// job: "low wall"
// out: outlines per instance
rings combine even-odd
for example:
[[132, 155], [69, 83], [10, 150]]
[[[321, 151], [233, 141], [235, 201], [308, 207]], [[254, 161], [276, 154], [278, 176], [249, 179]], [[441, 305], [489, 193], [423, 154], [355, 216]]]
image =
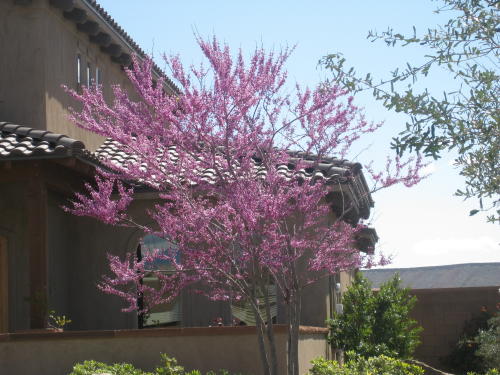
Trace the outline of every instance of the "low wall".
[[[131, 330], [101, 331], [33, 332], [0, 334], [0, 374], [33, 375], [68, 375], [75, 363], [91, 359], [108, 363], [127, 362], [145, 370], [153, 370], [159, 363], [160, 353], [165, 353], [177, 359], [179, 363], [188, 369], [198, 369], [204, 372], [213, 369], [226, 369], [232, 372], [241, 372], [245, 374], [262, 374], [255, 327], [209, 327], [205, 328], [174, 328]], [[327, 329], [315, 327], [300, 327], [299, 356], [301, 374], [308, 372], [310, 360], [320, 356], [329, 358], [330, 352], [326, 339]], [[282, 324], [275, 327], [280, 373], [285, 373], [286, 365], [286, 349], [287, 327]]]
[[411, 315], [424, 329], [421, 335], [421, 344], [415, 351], [415, 358], [441, 369], [440, 357], [448, 355], [461, 334], [465, 321], [480, 313], [480, 308], [485, 305], [490, 312], [496, 312], [495, 306], [500, 300], [497, 287], [472, 287], [466, 288], [426, 289], [413, 289], [410, 293], [417, 297], [417, 302]]

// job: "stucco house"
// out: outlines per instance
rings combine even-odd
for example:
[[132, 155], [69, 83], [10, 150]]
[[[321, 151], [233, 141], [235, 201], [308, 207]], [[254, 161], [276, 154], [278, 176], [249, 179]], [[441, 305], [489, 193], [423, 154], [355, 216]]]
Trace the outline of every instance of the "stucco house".
[[[130, 229], [112, 227], [96, 221], [67, 214], [61, 208], [91, 177], [103, 158], [119, 162], [127, 158], [111, 142], [77, 128], [67, 119], [68, 107], [75, 104], [62, 88], [62, 84], [78, 89], [95, 81], [104, 85], [106, 97], [111, 98], [110, 84], [118, 84], [132, 90], [122, 67], [130, 65], [132, 53], [144, 57], [143, 52], [124, 30], [94, 0], [8, 0], [0, 2], [0, 139], [0, 333], [46, 327], [46, 316], [49, 309], [72, 320], [67, 330], [103, 330], [134, 329], [142, 326], [135, 313], [120, 313], [121, 300], [102, 293], [95, 287], [102, 275], [108, 271], [105, 253], [123, 254], [129, 251], [147, 251], [150, 246], [158, 246], [160, 239], [148, 237]], [[226, 303], [210, 302], [203, 297], [186, 292], [173, 304], [152, 313], [163, 326], [206, 326], [218, 316], [228, 325], [235, 315], [244, 320], [245, 312]], [[340, 190], [330, 190], [333, 218], [342, 194], [355, 206], [349, 221], [357, 222], [361, 217], [367, 218], [373, 204], [359, 164], [328, 158], [320, 171], [327, 178], [333, 178], [332, 170], [351, 173], [355, 178], [343, 181]], [[340, 295], [350, 282], [351, 274], [344, 272], [314, 285], [304, 296], [302, 324], [321, 327], [340, 302]], [[137, 218], [146, 220], [144, 209], [155, 202], [157, 191], [138, 190], [130, 210]], [[363, 250], [378, 239], [374, 230], [367, 230], [366, 235], [358, 241]], [[285, 317], [280, 306], [280, 296], [276, 296], [275, 322], [285, 323]], [[174, 83], [166, 78], [165, 91], [173, 95], [180, 94]], [[157, 76], [164, 74], [156, 69]]]

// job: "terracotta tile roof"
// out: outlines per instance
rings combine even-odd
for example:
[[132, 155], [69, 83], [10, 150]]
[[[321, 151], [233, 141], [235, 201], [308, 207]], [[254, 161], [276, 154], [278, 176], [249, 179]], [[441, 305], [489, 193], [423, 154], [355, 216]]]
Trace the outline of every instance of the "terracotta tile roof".
[[[362, 168], [361, 164], [335, 158], [324, 158], [318, 165], [314, 156], [299, 152], [289, 152], [290, 158], [288, 164], [277, 165], [277, 168], [280, 173], [288, 178], [293, 176], [300, 177], [307, 179], [321, 179], [328, 185], [342, 185], [342, 194], [346, 195], [345, 199], [353, 200], [358, 212], [356, 216], [358, 215], [364, 218], [368, 218], [370, 210], [374, 205], [366, 180], [361, 172]], [[109, 162], [119, 168], [126, 168], [127, 163], [137, 163], [138, 156], [125, 150], [118, 142], [108, 139], [94, 152], [95, 157], [102, 162]], [[203, 169], [200, 172], [205, 180], [209, 182], [215, 182], [216, 178], [214, 169]], [[266, 169], [256, 160], [255, 175], [260, 178], [266, 174]], [[174, 146], [167, 148], [170, 160], [174, 160], [178, 157]], [[306, 162], [309, 166], [297, 171], [294, 167], [299, 160]], [[340, 212], [343, 209], [338, 207]]]
[[[112, 165], [123, 168], [129, 163], [137, 162], [138, 158], [132, 153], [124, 151], [122, 146], [115, 141], [108, 139], [93, 153], [86, 150], [83, 142], [68, 137], [64, 135], [22, 126], [6, 122], [0, 122], [0, 160], [13, 160], [75, 157], [86, 163], [99, 167]], [[325, 158], [317, 165], [313, 156], [298, 152], [290, 152], [289, 163], [277, 166], [278, 171], [288, 178], [296, 176], [308, 179], [320, 179], [333, 187], [329, 190], [334, 194], [342, 194], [338, 197], [332, 197], [332, 208], [342, 212], [342, 207], [337, 205], [345, 199], [354, 203], [355, 211], [351, 220], [357, 221], [359, 217], [368, 218], [371, 208], [374, 204], [362, 172], [360, 164], [334, 158]], [[201, 176], [208, 182], [215, 182], [216, 178], [214, 169], [200, 169]], [[256, 158], [255, 168], [256, 178], [266, 175], [266, 170]], [[178, 157], [174, 146], [167, 148], [168, 156], [172, 161]], [[298, 171], [294, 167], [299, 159], [311, 165]]]
[[[294, 176], [298, 176], [310, 179], [314, 179], [321, 178], [333, 183], [340, 182], [345, 182], [351, 176], [358, 173], [361, 168], [360, 164], [332, 158], [324, 159], [319, 165], [313, 166], [315, 160], [310, 156], [300, 153], [294, 152], [290, 152], [290, 162], [287, 164], [278, 165], [277, 168], [280, 173], [288, 178]], [[128, 163], [137, 163], [138, 157], [130, 152], [124, 151], [122, 146], [118, 142], [108, 139], [96, 150], [95, 154], [99, 160], [107, 161], [120, 168], [125, 168]], [[214, 181], [216, 177], [214, 169], [206, 169], [202, 172], [208, 181]], [[266, 169], [256, 160], [255, 172], [257, 177], [266, 175]], [[300, 160], [305, 160], [311, 167], [307, 167], [298, 171], [294, 171], [294, 164]], [[175, 145], [167, 148], [169, 159], [175, 161], [177, 156]]]
[[35, 129], [14, 124], [7, 122], [0, 122], [0, 160], [24, 159], [30, 157], [39, 157], [43, 158], [77, 156], [83, 155], [85, 148], [83, 143], [61, 134], [53, 133], [49, 131]]

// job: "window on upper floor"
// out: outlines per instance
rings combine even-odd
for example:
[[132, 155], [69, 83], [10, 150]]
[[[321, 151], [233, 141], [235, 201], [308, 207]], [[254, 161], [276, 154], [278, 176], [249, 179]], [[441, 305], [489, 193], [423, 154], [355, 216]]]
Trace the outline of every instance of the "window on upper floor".
[[96, 65], [95, 74], [95, 84], [97, 85], [101, 85], [102, 83], [102, 70], [97, 66]]
[[80, 54], [78, 54], [76, 60], [76, 70], [77, 76], [76, 74], [77, 84], [79, 86], [81, 86], [82, 82], [82, 69], [81, 58]]
[[93, 81], [92, 80], [92, 68], [90, 63], [87, 63], [87, 72], [86, 76], [87, 80], [87, 87], [89, 87], [91, 86]]

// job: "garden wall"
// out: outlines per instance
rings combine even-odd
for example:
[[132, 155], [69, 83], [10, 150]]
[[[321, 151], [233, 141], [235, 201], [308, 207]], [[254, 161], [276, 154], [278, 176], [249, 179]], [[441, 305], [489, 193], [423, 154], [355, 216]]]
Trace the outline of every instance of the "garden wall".
[[481, 306], [485, 306], [492, 314], [496, 309], [496, 304], [500, 302], [499, 287], [488, 287], [450, 288], [436, 289], [413, 289], [410, 293], [417, 297], [418, 301], [411, 315], [424, 329], [421, 335], [421, 345], [416, 349], [415, 358], [437, 367], [442, 367], [439, 358], [448, 355], [461, 334], [465, 321], [480, 313]]
[[[255, 332], [255, 327], [209, 327], [205, 328], [174, 328], [131, 330], [46, 332], [33, 332], [0, 334], [0, 374], [33, 375], [65, 375], [71, 372], [74, 363], [91, 359], [108, 363], [127, 362], [145, 370], [152, 370], [159, 363], [160, 353], [165, 353], [176, 358], [180, 364], [189, 369], [199, 369], [203, 371], [223, 368], [233, 372], [240, 372], [257, 375], [262, 373]], [[318, 356], [330, 357], [330, 350], [325, 338], [327, 330], [323, 328], [301, 326], [300, 331], [299, 353], [300, 373], [304, 374], [308, 370], [310, 361]], [[279, 324], [276, 328], [276, 336], [280, 373], [285, 373], [286, 363], [286, 349], [287, 327]]]

